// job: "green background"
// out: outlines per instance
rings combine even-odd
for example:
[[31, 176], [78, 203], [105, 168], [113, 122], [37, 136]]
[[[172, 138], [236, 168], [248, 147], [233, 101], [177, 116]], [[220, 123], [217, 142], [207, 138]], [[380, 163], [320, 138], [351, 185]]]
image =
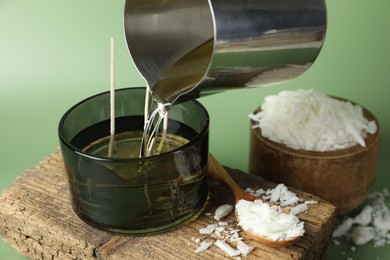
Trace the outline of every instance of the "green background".
[[[75, 103], [91, 95], [108, 90], [109, 86], [109, 49], [111, 35], [116, 38], [116, 75], [117, 87], [146, 85], [136, 71], [128, 54], [123, 33], [123, 12], [124, 0], [111, 1], [81, 0], [58, 1], [52, 0], [0, 0], [0, 185], [0, 191], [11, 184], [22, 172], [36, 164], [58, 147], [57, 124], [62, 114]], [[352, 100], [366, 107], [377, 116], [383, 131], [380, 156], [375, 189], [390, 188], [389, 164], [386, 160], [390, 150], [390, 102], [389, 98], [390, 38], [389, 0], [331, 0], [327, 2], [328, 12], [328, 29], [325, 43], [321, 53], [314, 65], [302, 76], [285, 84], [264, 88], [235, 90], [199, 99], [209, 111], [211, 118], [210, 150], [225, 165], [246, 171], [248, 162], [249, 132], [249, 121], [247, 115], [261, 103], [266, 95], [275, 94], [284, 89], [312, 88]], [[331, 245], [326, 259], [342, 259], [349, 256], [355, 259], [390, 259], [390, 245], [374, 249], [371, 244], [358, 248], [354, 253], [350, 249], [350, 243], [337, 246]], [[1, 241], [0, 246], [0, 259], [25, 259]]]

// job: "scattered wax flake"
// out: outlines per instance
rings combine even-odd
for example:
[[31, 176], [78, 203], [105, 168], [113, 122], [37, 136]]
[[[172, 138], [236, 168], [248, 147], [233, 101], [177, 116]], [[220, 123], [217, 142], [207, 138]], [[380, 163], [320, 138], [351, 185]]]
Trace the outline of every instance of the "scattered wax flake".
[[255, 191], [254, 194], [258, 196], [260, 196], [264, 194], [266, 192], [262, 189], [259, 189]]
[[[242, 241], [245, 239], [239, 236], [238, 232], [242, 231], [237, 227], [237, 223], [233, 221], [234, 222], [223, 221], [219, 221], [217, 225], [215, 223], [207, 225], [207, 228], [201, 229], [204, 234], [215, 241], [219, 240], [223, 241], [226, 245], [226, 241], [228, 240], [232, 243], [237, 244], [238, 241]], [[207, 242], [203, 242], [200, 246], [196, 251], [197, 254], [202, 252], [211, 246], [208, 241], [208, 244], [203, 244]], [[240, 255], [240, 252], [233, 249], [233, 252], [229, 249], [225, 248], [227, 250], [231, 253], [235, 254]], [[199, 244], [201, 240], [193, 237], [192, 239]], [[224, 245], [220, 242], [217, 243], [224, 248]], [[211, 231], [214, 229], [212, 233]]]
[[380, 240], [376, 240], [374, 243], [374, 247], [376, 248], [377, 247], [381, 247], [385, 245], [386, 244], [386, 240], [384, 239], [378, 239]]
[[280, 184], [276, 186], [272, 191], [270, 199], [271, 202], [275, 202], [279, 201], [279, 200], [281, 196], [282, 190], [285, 186], [282, 184]]
[[237, 233], [240, 232], [240, 229], [232, 229], [228, 232], [231, 234]]
[[375, 121], [368, 121], [363, 114], [363, 108], [348, 101], [342, 101], [328, 96], [320, 91], [299, 89], [295, 91], [282, 91], [277, 95], [267, 96], [263, 104], [259, 113], [249, 116], [254, 123], [253, 128], [261, 128], [261, 132], [264, 137], [276, 142], [284, 144], [290, 148], [317, 151], [329, 151], [348, 148], [358, 143], [365, 147], [365, 137], [369, 134], [375, 134], [377, 131], [377, 126]]
[[259, 120], [258, 115], [257, 117], [254, 113], [250, 113], [248, 116], [251, 120], [256, 121], [258, 121]]
[[296, 204], [298, 201], [299, 203], [299, 199], [296, 197], [292, 197], [287, 199], [286, 199], [282, 201], [281, 200], [280, 206], [288, 206]]
[[318, 204], [318, 201], [312, 200], [307, 200], [309, 201], [304, 201], [305, 204], [310, 205]]
[[303, 203], [301, 204], [299, 204], [293, 207], [289, 207], [290, 211], [291, 214], [296, 215], [301, 214], [299, 213], [305, 212], [309, 209], [308, 208], [307, 204]]
[[374, 215], [374, 219], [373, 222], [374, 226], [378, 229], [389, 231], [390, 229], [390, 216], [388, 214], [384, 215], [376, 214], [378, 215]]
[[370, 121], [367, 128], [367, 132], [371, 134], [375, 134], [377, 131], [377, 123], [376, 125], [375, 121]]
[[347, 219], [343, 221], [340, 225], [337, 226], [333, 233], [333, 237], [339, 237], [344, 235], [349, 231], [352, 226], [353, 222], [353, 219], [351, 218], [347, 218]]
[[232, 242], [237, 241], [238, 237], [239, 238], [241, 237], [237, 234], [239, 233], [234, 233], [234, 234], [230, 236], [230, 241]]
[[204, 214], [207, 216], [211, 216], [211, 214], [212, 213], [208, 212]]
[[360, 224], [358, 225], [364, 226], [368, 225], [371, 221], [372, 217], [372, 208], [370, 205], [366, 205], [360, 213], [356, 216], [355, 217], [353, 221], [356, 224]]
[[237, 251], [233, 249], [233, 248], [224, 241], [222, 240], [217, 240], [214, 244], [222, 250], [226, 252], [230, 257], [234, 256], [238, 256], [240, 253], [240, 251]]
[[351, 218], [353, 222], [351, 230], [343, 235], [347, 240], [351, 240], [356, 245], [363, 245], [372, 241], [373, 248], [381, 247], [390, 244], [390, 211], [388, 206], [389, 202], [386, 200], [388, 197], [388, 190], [384, 189], [382, 192], [376, 191], [370, 194], [364, 204], [360, 212], [344, 221], [349, 223]]
[[195, 251], [195, 253], [200, 253], [208, 249], [213, 243], [211, 242], [203, 242]]
[[254, 190], [250, 188], [246, 188], [245, 191], [251, 194], [254, 194], [255, 191]]
[[216, 224], [210, 224], [205, 228], [203, 228], [199, 230], [199, 233], [202, 234], [210, 234], [214, 232], [217, 226]]
[[225, 204], [218, 207], [215, 212], [214, 218], [217, 220], [219, 220], [223, 218], [231, 213], [234, 207], [233, 206], [228, 204]]
[[240, 252], [242, 255], [247, 256], [253, 251], [253, 248], [248, 245], [242, 241], [238, 241], [237, 244], [237, 248]]
[[[288, 190], [288, 188], [283, 184], [279, 184], [273, 189], [267, 190], [266, 194], [270, 193], [270, 201], [274, 203], [279, 204], [282, 206], [288, 206], [293, 205], [299, 202], [299, 199], [295, 193]], [[267, 196], [263, 198], [268, 200]]]
[[244, 238], [242, 237], [231, 237], [230, 240], [232, 242], [242, 241]]
[[221, 238], [222, 236], [221, 232], [220, 232], [216, 230], [215, 233], [217, 236], [217, 237]]
[[351, 235], [351, 239], [355, 245], [363, 245], [367, 243], [373, 239], [374, 237], [374, 233], [371, 227], [358, 227], [354, 229]]
[[218, 227], [217, 226], [216, 231], [221, 232], [223, 232], [225, 229], [225, 227], [221, 226], [223, 227]]
[[339, 246], [340, 244], [340, 242], [338, 240], [334, 239], [332, 240], [334, 245]]

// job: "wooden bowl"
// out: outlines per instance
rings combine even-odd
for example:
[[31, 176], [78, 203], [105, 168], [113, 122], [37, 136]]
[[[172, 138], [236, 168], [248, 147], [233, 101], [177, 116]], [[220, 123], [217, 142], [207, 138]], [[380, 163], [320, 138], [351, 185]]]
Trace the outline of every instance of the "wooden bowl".
[[[254, 123], [251, 119], [250, 140], [249, 172], [277, 183], [281, 183], [318, 196], [334, 204], [337, 208], [337, 213], [340, 215], [350, 212], [359, 206], [366, 198], [369, 194], [374, 182], [379, 151], [380, 137], [380, 129], [378, 121], [372, 113], [363, 107], [364, 116], [370, 121], [375, 120], [378, 127], [377, 131], [374, 135], [368, 134], [365, 140], [366, 148], [359, 145], [344, 149], [326, 152], [321, 152], [301, 150], [296, 150], [270, 140], [262, 136], [260, 128], [252, 128]], [[255, 112], [261, 111], [259, 107]]]

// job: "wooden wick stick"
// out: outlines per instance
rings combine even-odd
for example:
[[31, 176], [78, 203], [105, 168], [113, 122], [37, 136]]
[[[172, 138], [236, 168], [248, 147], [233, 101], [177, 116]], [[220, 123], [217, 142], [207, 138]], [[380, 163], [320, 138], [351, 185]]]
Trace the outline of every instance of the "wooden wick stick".
[[111, 37], [111, 51], [110, 72], [110, 137], [108, 153], [108, 157], [112, 157], [115, 131], [115, 44], [114, 39], [115, 38]]

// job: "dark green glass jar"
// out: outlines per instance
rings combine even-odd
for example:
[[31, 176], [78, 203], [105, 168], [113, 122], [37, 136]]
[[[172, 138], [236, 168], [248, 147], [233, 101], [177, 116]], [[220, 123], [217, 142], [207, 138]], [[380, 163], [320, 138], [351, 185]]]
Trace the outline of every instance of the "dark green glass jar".
[[[194, 100], [174, 105], [169, 112], [168, 134], [171, 138], [167, 140], [174, 146], [170, 150], [154, 156], [137, 158], [138, 149], [128, 149], [121, 152], [132, 154], [127, 157], [122, 155], [109, 157], [101, 152], [101, 147], [90, 144], [110, 135], [110, 93], [106, 92], [85, 99], [68, 110], [61, 119], [58, 130], [61, 149], [68, 178], [74, 211], [83, 221], [97, 228], [114, 232], [132, 234], [143, 234], [160, 232], [173, 228], [194, 218], [203, 208], [208, 195], [208, 189], [206, 177], [208, 153], [209, 116], [204, 107], [198, 102]], [[116, 106], [116, 133], [142, 133], [144, 122], [144, 110], [145, 88], [129, 88], [117, 90], [115, 94]], [[140, 136], [136, 135], [133, 139], [140, 141]]]

